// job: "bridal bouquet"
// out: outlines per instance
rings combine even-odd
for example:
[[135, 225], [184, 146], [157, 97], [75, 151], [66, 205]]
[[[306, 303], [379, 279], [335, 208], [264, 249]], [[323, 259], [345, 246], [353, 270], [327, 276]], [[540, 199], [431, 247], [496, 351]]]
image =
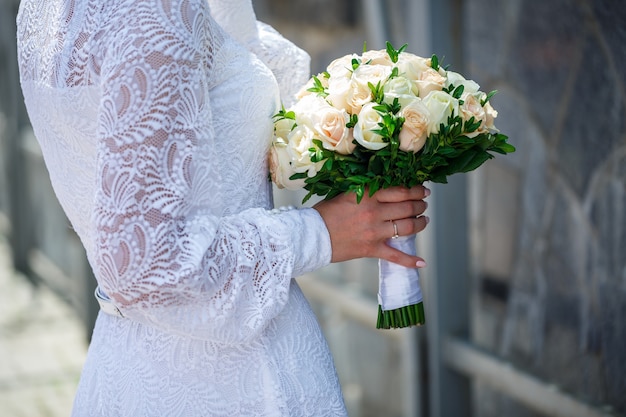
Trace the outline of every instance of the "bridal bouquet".
[[[270, 156], [270, 172], [272, 180], [281, 188], [309, 190], [303, 202], [315, 194], [329, 199], [341, 193], [354, 192], [359, 203], [366, 192], [371, 196], [380, 189], [395, 186], [413, 187], [426, 181], [446, 183], [447, 176], [476, 169], [495, 153], [508, 154], [516, 149], [507, 143], [508, 137], [498, 131], [493, 123], [497, 113], [489, 102], [495, 91], [488, 93], [480, 91], [478, 84], [440, 66], [437, 56], [424, 58], [405, 52], [406, 45], [397, 50], [388, 42], [386, 50], [372, 50], [339, 58], [329, 64], [325, 72], [312, 77], [297, 95], [297, 102], [289, 109], [282, 108], [274, 117], [274, 136]], [[425, 320], [418, 271], [380, 260], [379, 265], [379, 303], [378, 328], [395, 328], [423, 324]], [[415, 255], [415, 235], [388, 240], [389, 245]]]

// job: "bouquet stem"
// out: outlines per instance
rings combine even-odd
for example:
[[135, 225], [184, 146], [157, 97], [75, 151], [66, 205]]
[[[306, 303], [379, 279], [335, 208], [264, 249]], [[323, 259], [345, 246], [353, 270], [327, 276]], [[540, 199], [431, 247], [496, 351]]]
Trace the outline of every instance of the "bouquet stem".
[[402, 328], [425, 324], [425, 318], [423, 302], [419, 302], [419, 303], [403, 307], [393, 310], [384, 311], [380, 305], [378, 309], [378, 316], [376, 328], [381, 329]]
[[[379, 303], [377, 325], [378, 329], [402, 328], [425, 324], [425, 317], [422, 294], [419, 279], [418, 269], [404, 267], [384, 260], [379, 260], [379, 291], [378, 295]], [[406, 253], [416, 254], [415, 235], [411, 235], [388, 240], [389, 245]]]

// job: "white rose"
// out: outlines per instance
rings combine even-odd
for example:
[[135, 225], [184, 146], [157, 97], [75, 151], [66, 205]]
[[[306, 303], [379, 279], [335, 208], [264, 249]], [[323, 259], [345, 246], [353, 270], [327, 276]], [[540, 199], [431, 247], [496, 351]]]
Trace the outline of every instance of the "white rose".
[[344, 109], [339, 109], [326, 105], [318, 109], [313, 116], [313, 120], [312, 128], [323, 144], [324, 148], [346, 155], [351, 153], [356, 146], [353, 142], [353, 137], [351, 129], [347, 128], [346, 124], [350, 121], [350, 117]]
[[352, 107], [348, 105], [347, 98], [351, 95], [350, 92], [352, 87], [350, 78], [340, 77], [331, 77], [329, 80], [329, 85], [327, 91], [328, 95], [326, 99], [330, 104], [336, 108], [340, 109], [344, 109], [350, 112], [352, 111]]
[[286, 143], [289, 134], [293, 128], [295, 121], [291, 119], [283, 118], [284, 119], [277, 120], [274, 124], [274, 137], [283, 139]]
[[391, 79], [386, 82], [383, 86], [383, 90], [385, 97], [384, 102], [388, 103], [392, 103], [394, 98], [398, 98], [402, 96], [411, 96], [413, 92], [412, 84], [410, 80], [404, 77], [399, 76]]
[[328, 106], [328, 104], [323, 97], [316, 95], [308, 95], [299, 100], [291, 109], [296, 114], [296, 124], [301, 125], [305, 124], [311, 127], [318, 111], [324, 107]]
[[357, 141], [360, 144], [367, 149], [374, 150], [378, 150], [387, 146], [389, 142], [384, 142], [382, 136], [372, 131], [380, 128], [379, 123], [382, 123], [382, 116], [373, 107], [378, 104], [374, 103], [369, 103], [364, 105], [359, 115], [358, 121], [354, 128], [354, 137]]
[[287, 145], [287, 150], [289, 154], [293, 172], [300, 173], [306, 172], [309, 177], [315, 176], [323, 164], [322, 162], [313, 163], [310, 158], [310, 150], [314, 145], [312, 141], [315, 136], [314, 132], [307, 124], [298, 124], [294, 130], [290, 133]]
[[429, 133], [438, 133], [439, 131], [440, 124], [447, 124], [448, 119], [453, 113], [458, 115], [458, 101], [449, 94], [442, 91], [433, 91], [426, 96], [422, 101], [428, 110], [431, 118], [429, 125]]
[[287, 143], [282, 140], [275, 140], [270, 148], [269, 163], [270, 174], [273, 182], [280, 188], [286, 188], [292, 190], [297, 190], [303, 188], [305, 184], [304, 179], [294, 180], [289, 179], [295, 172], [291, 163], [291, 156], [289, 152]]
[[327, 71], [330, 75], [330, 79], [335, 78], [350, 78], [352, 74], [352, 59], [359, 59], [359, 56], [355, 54], [350, 54], [336, 59], [331, 62], [327, 67]]
[[446, 82], [446, 78], [437, 71], [433, 70], [432, 68], [428, 68], [420, 74], [418, 79], [414, 81], [418, 90], [418, 96], [422, 98], [427, 96], [430, 92], [434, 91], [438, 91], [442, 90], [445, 86]]
[[370, 50], [363, 53], [361, 59], [364, 64], [366, 63], [372, 65], [378, 65], [393, 66], [393, 63], [386, 50]]
[[430, 68], [430, 59], [423, 58], [409, 53], [401, 53], [398, 58], [397, 66], [399, 71], [399, 74], [413, 81], [420, 79], [420, 74]]
[[478, 92], [480, 87], [477, 83], [472, 80], [468, 80], [464, 78], [461, 74], [451, 71], [447, 71], [447, 78], [446, 87], [452, 84], [455, 88], [462, 84], [464, 88], [464, 93], [468, 93], [472, 94]]
[[426, 142], [429, 132], [429, 111], [419, 98], [415, 98], [402, 108], [398, 115], [405, 119], [399, 135], [399, 149], [403, 151], [415, 153], [422, 149]]

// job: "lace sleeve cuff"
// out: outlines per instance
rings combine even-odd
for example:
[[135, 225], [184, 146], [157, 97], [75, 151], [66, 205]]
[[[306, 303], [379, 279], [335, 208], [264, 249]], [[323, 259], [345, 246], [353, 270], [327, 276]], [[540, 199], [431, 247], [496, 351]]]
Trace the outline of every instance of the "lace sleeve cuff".
[[289, 210], [281, 213], [281, 220], [285, 222], [291, 233], [291, 240], [294, 246], [294, 253], [293, 278], [323, 267], [330, 263], [332, 253], [330, 237], [324, 221], [316, 210], [311, 208], [305, 208], [296, 210]]

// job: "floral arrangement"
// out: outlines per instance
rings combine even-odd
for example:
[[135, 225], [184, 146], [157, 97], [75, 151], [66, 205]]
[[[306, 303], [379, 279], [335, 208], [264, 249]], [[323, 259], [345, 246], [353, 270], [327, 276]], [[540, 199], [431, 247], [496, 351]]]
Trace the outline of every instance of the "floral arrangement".
[[[428, 181], [446, 184], [448, 175], [472, 171], [493, 157], [493, 153], [508, 154], [516, 149], [507, 142], [508, 138], [493, 125], [498, 112], [489, 103], [495, 92], [482, 92], [477, 83], [441, 66], [437, 57], [425, 58], [406, 52], [407, 44], [396, 50], [389, 42], [386, 50], [365, 50], [362, 55], [352, 54], [333, 60], [323, 73], [313, 76], [297, 95], [297, 102], [289, 109], [282, 108], [275, 116], [274, 135], [270, 156], [270, 172], [272, 180], [281, 188], [308, 190], [303, 203], [315, 194], [328, 199], [345, 192], [355, 192], [359, 202], [367, 191], [370, 196], [380, 189], [395, 186], [411, 187]], [[416, 270], [386, 264], [381, 260], [378, 328], [392, 328], [423, 324], [425, 320], [421, 292]], [[415, 250], [414, 236], [401, 242], [388, 241], [406, 252]], [[402, 300], [388, 302], [387, 298]]]

